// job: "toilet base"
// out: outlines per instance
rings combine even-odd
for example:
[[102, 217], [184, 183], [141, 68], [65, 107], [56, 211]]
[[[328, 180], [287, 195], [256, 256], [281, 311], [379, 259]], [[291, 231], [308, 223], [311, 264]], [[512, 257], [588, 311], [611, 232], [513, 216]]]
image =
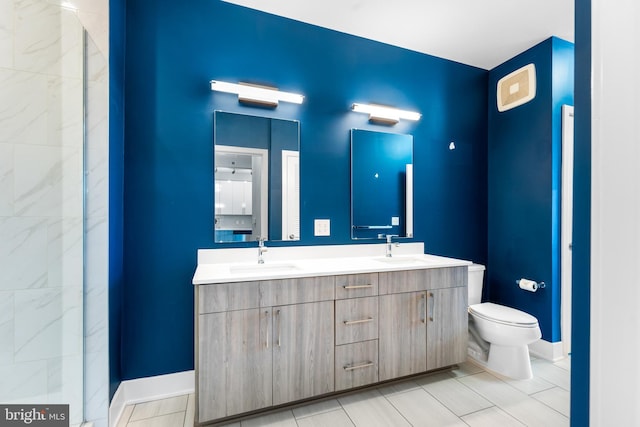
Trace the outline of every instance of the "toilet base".
[[507, 346], [497, 345], [492, 343], [489, 350], [489, 354], [486, 366], [488, 369], [506, 377], [519, 380], [531, 379], [533, 376], [529, 354], [528, 345], [514, 346]]

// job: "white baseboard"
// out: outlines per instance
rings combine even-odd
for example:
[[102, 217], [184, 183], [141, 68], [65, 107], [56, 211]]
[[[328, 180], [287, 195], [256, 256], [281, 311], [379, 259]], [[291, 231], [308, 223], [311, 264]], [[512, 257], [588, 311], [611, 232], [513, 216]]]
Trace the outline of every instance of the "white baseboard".
[[195, 389], [195, 372], [193, 370], [176, 373], [130, 380], [122, 381], [112, 399], [109, 410], [109, 427], [115, 427], [124, 410], [125, 406], [138, 403], [193, 393]]
[[563, 345], [561, 341], [552, 343], [541, 339], [534, 343], [529, 345], [529, 351], [531, 355], [550, 361], [555, 362], [564, 358]]

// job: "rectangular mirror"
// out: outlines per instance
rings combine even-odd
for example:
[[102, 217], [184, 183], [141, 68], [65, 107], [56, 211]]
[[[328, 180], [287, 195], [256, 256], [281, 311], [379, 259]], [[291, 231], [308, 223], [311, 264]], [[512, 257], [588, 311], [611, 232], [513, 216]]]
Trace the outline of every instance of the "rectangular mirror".
[[389, 235], [404, 237], [413, 237], [413, 136], [356, 129], [351, 129], [351, 187], [352, 239], [382, 239]]
[[278, 240], [299, 240], [299, 122], [219, 111], [214, 111], [214, 223], [215, 243], [253, 241], [261, 237], [271, 241]]

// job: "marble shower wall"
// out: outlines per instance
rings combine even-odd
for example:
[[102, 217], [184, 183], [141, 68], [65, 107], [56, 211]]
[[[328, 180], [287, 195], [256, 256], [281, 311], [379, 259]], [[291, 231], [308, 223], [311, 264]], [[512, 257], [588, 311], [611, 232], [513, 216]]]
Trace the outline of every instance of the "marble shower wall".
[[109, 393], [108, 350], [108, 266], [109, 231], [108, 226], [108, 190], [109, 141], [108, 136], [109, 80], [108, 61], [104, 53], [94, 40], [94, 34], [88, 35], [86, 48], [87, 80], [86, 151], [85, 158], [86, 181], [85, 210], [85, 375], [85, 418], [94, 422], [94, 427], [107, 427], [108, 423]]
[[83, 173], [84, 154], [83, 147], [83, 28], [75, 11], [47, 0], [0, 0], [0, 302], [0, 401], [31, 403], [70, 403], [72, 424], [82, 421], [84, 392], [83, 371], [83, 292], [84, 268]]

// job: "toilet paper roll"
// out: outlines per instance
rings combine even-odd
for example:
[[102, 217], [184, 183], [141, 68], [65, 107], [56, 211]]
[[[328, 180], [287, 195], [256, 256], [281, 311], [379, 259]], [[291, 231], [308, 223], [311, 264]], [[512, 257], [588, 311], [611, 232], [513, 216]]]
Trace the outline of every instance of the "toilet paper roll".
[[538, 288], [538, 284], [535, 281], [526, 279], [525, 278], [521, 278], [518, 282], [521, 289], [526, 290], [532, 292], [536, 292]]

